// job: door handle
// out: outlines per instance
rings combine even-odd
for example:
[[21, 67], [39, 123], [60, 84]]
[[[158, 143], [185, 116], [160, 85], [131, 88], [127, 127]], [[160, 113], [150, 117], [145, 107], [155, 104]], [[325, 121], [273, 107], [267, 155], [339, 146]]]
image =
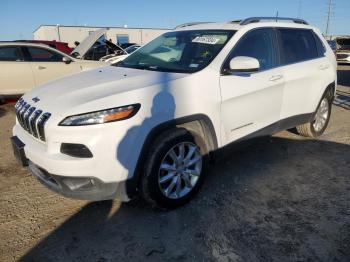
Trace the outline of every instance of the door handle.
[[283, 75], [273, 75], [275, 76], [271, 76], [269, 79], [269, 81], [277, 81], [283, 78]]
[[324, 65], [320, 65], [319, 68], [321, 70], [325, 70], [329, 68], [329, 65], [327, 64], [322, 64]]
[[37, 66], [37, 69], [42, 70], [42, 69], [46, 69], [46, 67], [42, 66]]

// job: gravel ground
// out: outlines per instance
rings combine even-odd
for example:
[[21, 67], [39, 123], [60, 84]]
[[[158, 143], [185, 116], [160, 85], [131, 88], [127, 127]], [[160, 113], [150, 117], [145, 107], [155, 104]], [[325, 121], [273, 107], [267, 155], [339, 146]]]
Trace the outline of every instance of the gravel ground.
[[285, 131], [268, 138], [264, 138], [247, 147], [231, 153], [209, 169], [207, 179], [201, 192], [190, 204], [170, 212], [163, 212], [151, 209], [140, 200], [122, 204], [118, 201], [90, 202], [66, 199], [46, 189], [15, 162], [10, 146], [9, 139], [14, 121], [13, 105], [0, 106], [0, 261], [125, 261], [322, 261], [350, 261], [350, 71], [344, 66], [339, 68], [338, 75], [340, 84], [330, 124], [324, 136], [316, 140], [306, 139]]

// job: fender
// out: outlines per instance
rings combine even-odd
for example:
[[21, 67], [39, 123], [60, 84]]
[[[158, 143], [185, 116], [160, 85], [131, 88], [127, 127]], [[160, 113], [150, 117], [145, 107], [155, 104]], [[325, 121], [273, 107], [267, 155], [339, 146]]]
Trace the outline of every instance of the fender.
[[144, 162], [147, 155], [147, 150], [150, 148], [151, 144], [160, 133], [164, 132], [164, 131], [183, 124], [195, 121], [200, 121], [204, 122], [208, 130], [213, 142], [212, 148], [210, 148], [210, 151], [215, 151], [218, 147], [217, 136], [212, 122], [208, 116], [203, 114], [196, 114], [188, 116], [170, 120], [160, 124], [152, 128], [152, 129], [147, 136], [143, 144], [136, 166], [133, 176], [126, 181], [126, 192], [130, 200], [137, 194], [137, 188], [141, 173]]

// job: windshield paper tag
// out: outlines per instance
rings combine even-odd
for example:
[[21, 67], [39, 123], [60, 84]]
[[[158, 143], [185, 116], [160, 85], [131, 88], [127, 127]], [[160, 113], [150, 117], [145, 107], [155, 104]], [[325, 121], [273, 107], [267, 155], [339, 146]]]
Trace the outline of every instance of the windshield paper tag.
[[205, 44], [209, 44], [214, 45], [220, 41], [220, 39], [212, 36], [198, 36], [192, 40], [192, 42]]

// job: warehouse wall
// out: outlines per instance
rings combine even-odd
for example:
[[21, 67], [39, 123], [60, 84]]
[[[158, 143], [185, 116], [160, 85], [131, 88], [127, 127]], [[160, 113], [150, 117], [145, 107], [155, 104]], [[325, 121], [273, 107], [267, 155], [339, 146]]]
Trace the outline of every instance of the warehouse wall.
[[[66, 42], [72, 47], [74, 47], [74, 42], [77, 41], [81, 42], [85, 38], [89, 35], [89, 31], [90, 32], [100, 29], [96, 27], [54, 26], [48, 25], [50, 26], [40, 26], [33, 34], [34, 40], [54, 40], [59, 41]], [[130, 43], [144, 44], [152, 40], [161, 34], [169, 30], [166, 29], [149, 29], [127, 28], [118, 28], [112, 27], [107, 31], [106, 36], [107, 39], [112, 39], [113, 44], [117, 42], [117, 35], [128, 35]]]

